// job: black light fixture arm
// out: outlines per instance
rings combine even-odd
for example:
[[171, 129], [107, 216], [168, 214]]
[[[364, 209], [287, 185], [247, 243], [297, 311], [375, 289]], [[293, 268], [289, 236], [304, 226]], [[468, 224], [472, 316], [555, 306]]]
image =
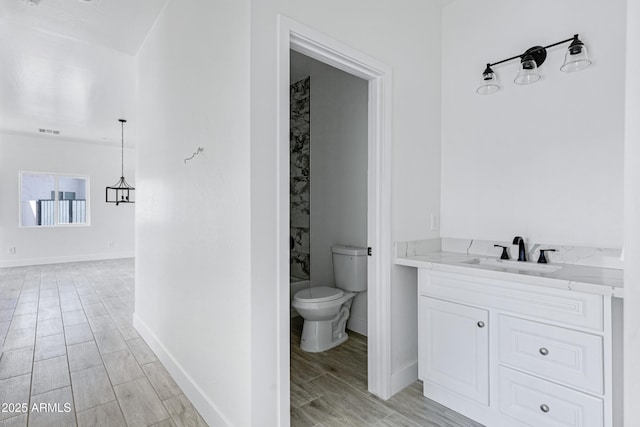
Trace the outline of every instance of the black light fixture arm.
[[[581, 43], [578, 38], [578, 34], [575, 34], [574, 36], [568, 39], [564, 40], [545, 46], [537, 46], [529, 49], [523, 53], [515, 56], [492, 63], [487, 64], [488, 67], [498, 65], [518, 58], [522, 59], [525, 55], [534, 55], [540, 51], [566, 43], [574, 41], [574, 42]], [[538, 64], [538, 66], [542, 63]]]

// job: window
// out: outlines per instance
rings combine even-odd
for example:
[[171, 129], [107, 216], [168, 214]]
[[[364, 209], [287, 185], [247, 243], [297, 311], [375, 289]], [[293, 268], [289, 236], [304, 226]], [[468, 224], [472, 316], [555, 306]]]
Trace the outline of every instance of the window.
[[89, 210], [88, 206], [89, 194], [89, 177], [37, 172], [20, 172], [20, 227], [72, 225], [89, 225]]

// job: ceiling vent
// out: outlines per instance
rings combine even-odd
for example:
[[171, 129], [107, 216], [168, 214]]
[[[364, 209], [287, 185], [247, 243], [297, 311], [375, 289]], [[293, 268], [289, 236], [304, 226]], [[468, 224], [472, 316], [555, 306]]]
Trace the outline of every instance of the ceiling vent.
[[49, 129], [39, 128], [39, 132], [44, 134], [59, 135], [61, 131], [57, 130]]

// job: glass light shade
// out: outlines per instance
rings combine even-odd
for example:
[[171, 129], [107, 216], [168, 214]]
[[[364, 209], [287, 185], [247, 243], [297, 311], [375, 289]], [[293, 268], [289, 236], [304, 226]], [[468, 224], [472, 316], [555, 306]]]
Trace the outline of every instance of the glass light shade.
[[534, 83], [541, 79], [541, 75], [538, 71], [536, 61], [531, 57], [524, 57], [521, 62], [519, 71], [517, 75], [514, 80], [514, 83], [521, 85], [525, 85]]
[[478, 94], [485, 95], [491, 94], [500, 91], [501, 87], [498, 82], [497, 75], [493, 72], [488, 72], [483, 73], [481, 81], [476, 91]]
[[560, 70], [564, 72], [573, 72], [582, 70], [590, 66], [592, 62], [588, 56], [586, 47], [582, 44], [572, 44], [566, 51], [564, 64], [561, 66]]

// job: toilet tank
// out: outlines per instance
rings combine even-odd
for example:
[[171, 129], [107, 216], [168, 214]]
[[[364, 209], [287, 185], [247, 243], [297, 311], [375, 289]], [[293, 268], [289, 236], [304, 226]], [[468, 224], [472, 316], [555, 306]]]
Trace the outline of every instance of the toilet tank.
[[337, 245], [331, 248], [332, 253], [334, 277], [336, 287], [347, 291], [358, 292], [367, 290], [367, 248]]

